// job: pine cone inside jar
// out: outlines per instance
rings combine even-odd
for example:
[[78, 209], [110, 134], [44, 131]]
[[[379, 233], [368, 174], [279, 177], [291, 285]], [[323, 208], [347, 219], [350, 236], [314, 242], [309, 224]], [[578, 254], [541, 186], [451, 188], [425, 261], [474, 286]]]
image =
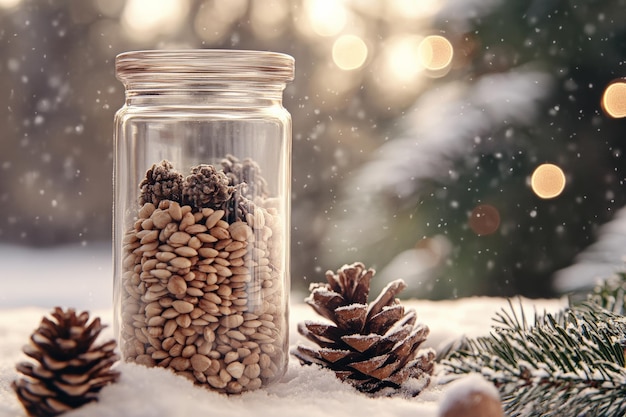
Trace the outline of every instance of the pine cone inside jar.
[[180, 202], [182, 198], [183, 184], [183, 176], [179, 172], [175, 171], [172, 164], [168, 160], [163, 160], [158, 164], [154, 164], [146, 173], [146, 175], [139, 185], [140, 189], [139, 204], [151, 203], [156, 206], [163, 200], [170, 200]]
[[257, 162], [250, 158], [246, 158], [242, 161], [232, 155], [227, 155], [221, 162], [222, 168], [229, 180], [230, 185], [246, 184], [242, 189], [243, 195], [253, 201], [256, 197], [265, 198], [269, 195], [267, 182], [263, 176], [260, 167]]
[[327, 284], [311, 284], [311, 295], [305, 300], [319, 314], [329, 320], [333, 324], [309, 321], [299, 323], [298, 332], [320, 347], [314, 348], [301, 344], [292, 353], [304, 364], [316, 364], [332, 369], [340, 379], [351, 384], [362, 392], [374, 393], [386, 388], [399, 389], [411, 378], [421, 379], [422, 387], [409, 389], [411, 395], [417, 395], [429, 382], [433, 371], [435, 354], [431, 349], [419, 350], [420, 345], [425, 341], [429, 331], [427, 326], [416, 323], [416, 314], [413, 309], [406, 311], [395, 297], [406, 286], [401, 279], [390, 283], [373, 302], [367, 304], [371, 279], [376, 271], [372, 269], [367, 269], [359, 262], [345, 265], [335, 273], [331, 271], [326, 272]]
[[204, 208], [223, 209], [228, 200], [230, 199], [234, 191], [233, 187], [229, 185], [229, 180], [223, 172], [217, 171], [213, 165], [202, 164], [193, 168], [191, 174], [185, 178], [183, 189], [184, 196], [183, 199], [184, 203], [198, 209]]
[[12, 386], [18, 398], [30, 416], [39, 417], [55, 416], [96, 400], [99, 392], [104, 386], [118, 380], [119, 372], [110, 369], [118, 359], [115, 340], [111, 340], [102, 344], [94, 345], [96, 339], [104, 327], [97, 317], [89, 323], [89, 315], [86, 311], [78, 314], [72, 308], [65, 311], [57, 306], [51, 314], [52, 319], [44, 317], [39, 326], [31, 336], [29, 344], [22, 351], [36, 362], [21, 362], [15, 367], [23, 376], [13, 382]]

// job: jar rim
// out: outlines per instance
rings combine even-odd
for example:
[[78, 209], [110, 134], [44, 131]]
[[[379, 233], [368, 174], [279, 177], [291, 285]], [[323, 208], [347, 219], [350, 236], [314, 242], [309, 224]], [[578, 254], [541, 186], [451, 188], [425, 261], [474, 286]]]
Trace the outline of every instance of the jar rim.
[[224, 77], [230, 79], [274, 81], [287, 82], [293, 80], [295, 62], [294, 58], [287, 54], [269, 51], [218, 49], [158, 50], [144, 50], [130, 51], [118, 54], [115, 59], [116, 77], [122, 81], [131, 80], [139, 80], [148, 76], [174, 76], [174, 77], [215, 79]]

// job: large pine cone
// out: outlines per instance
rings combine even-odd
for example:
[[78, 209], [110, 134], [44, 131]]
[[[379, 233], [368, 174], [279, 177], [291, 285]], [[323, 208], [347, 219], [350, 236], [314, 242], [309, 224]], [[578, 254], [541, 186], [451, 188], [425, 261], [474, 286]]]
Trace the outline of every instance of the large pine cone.
[[24, 353], [38, 363], [24, 362], [17, 364], [16, 369], [25, 376], [14, 381], [12, 385], [20, 401], [30, 416], [43, 417], [55, 416], [95, 400], [102, 387], [119, 379], [119, 373], [110, 369], [119, 358], [114, 352], [116, 344], [114, 339], [100, 345], [94, 346], [94, 342], [104, 327], [97, 317], [89, 323], [89, 315], [86, 311], [78, 314], [72, 309], [64, 311], [57, 306], [51, 314], [54, 320], [44, 317], [38, 329], [31, 335], [30, 344], [24, 347]]
[[409, 378], [422, 378], [423, 387], [413, 388], [411, 394], [415, 395], [428, 384], [433, 370], [435, 353], [430, 349], [418, 350], [430, 331], [426, 325], [416, 324], [416, 314], [414, 310], [405, 311], [395, 296], [406, 287], [402, 279], [391, 282], [372, 303], [367, 304], [371, 279], [376, 271], [372, 269], [366, 270], [362, 262], [345, 265], [335, 273], [329, 270], [326, 274], [328, 284], [311, 284], [311, 294], [305, 301], [334, 324], [306, 321], [298, 325], [299, 333], [319, 345], [319, 349], [301, 345], [292, 352], [304, 364], [315, 363], [332, 369], [340, 379], [350, 383], [360, 391], [372, 393], [387, 387], [399, 389]]

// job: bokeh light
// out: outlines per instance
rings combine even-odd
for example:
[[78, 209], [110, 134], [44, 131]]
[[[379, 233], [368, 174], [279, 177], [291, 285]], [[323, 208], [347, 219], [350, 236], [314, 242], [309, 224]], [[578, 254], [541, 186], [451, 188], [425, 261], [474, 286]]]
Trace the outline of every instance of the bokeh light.
[[329, 0], [307, 0], [304, 4], [305, 9], [313, 31], [318, 35], [327, 37], [339, 34], [345, 27], [347, 20], [347, 10], [341, 1]]
[[475, 207], [471, 212], [468, 223], [473, 232], [480, 236], [492, 234], [497, 231], [500, 225], [500, 214], [497, 208], [489, 204], [482, 204]]
[[7, 9], [15, 7], [22, 1], [20, 0], [0, 0], [0, 8], [5, 8]]
[[186, 0], [128, 0], [122, 14], [122, 26], [129, 32], [131, 36], [141, 41], [147, 41], [160, 34], [167, 34], [175, 32], [183, 23], [187, 16], [189, 8], [189, 2]]
[[343, 35], [334, 42], [332, 49], [332, 57], [335, 64], [343, 70], [354, 70], [360, 68], [366, 61], [368, 54], [368, 48], [364, 41], [359, 36], [353, 35]]
[[385, 42], [385, 47], [383, 53], [383, 57], [385, 66], [382, 70], [387, 72], [390, 79], [398, 83], [411, 84], [423, 70], [423, 65], [418, 53], [420, 41], [423, 39], [418, 36], [396, 36]]
[[442, 36], [436, 35], [432, 35], [424, 38], [419, 46], [419, 55], [421, 63], [426, 70], [435, 71], [446, 70], [452, 61], [453, 55], [453, 47], [449, 40]]
[[604, 91], [602, 96], [601, 105], [605, 113], [609, 116], [615, 118], [621, 118], [626, 117], [626, 80], [620, 79], [609, 84]]
[[556, 197], [561, 194], [565, 186], [566, 180], [565, 176], [561, 168], [553, 164], [542, 164], [536, 168], [531, 177], [531, 187], [534, 193], [539, 197], [544, 199], [548, 199]]
[[376, 49], [377, 54], [372, 54], [371, 62], [368, 66], [370, 70], [367, 74], [371, 84], [372, 97], [376, 97], [372, 104], [381, 110], [391, 106], [407, 106], [414, 102], [417, 95], [428, 85], [430, 77], [425, 77], [425, 69], [422, 64], [419, 55], [419, 45], [423, 38], [422, 36], [404, 33], [391, 36], [381, 42], [380, 47]]

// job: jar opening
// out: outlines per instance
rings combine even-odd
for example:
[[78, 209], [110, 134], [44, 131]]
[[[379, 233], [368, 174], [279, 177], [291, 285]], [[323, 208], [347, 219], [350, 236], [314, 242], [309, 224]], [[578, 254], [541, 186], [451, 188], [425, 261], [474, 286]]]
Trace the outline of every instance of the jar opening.
[[264, 51], [232, 50], [190, 49], [188, 50], [156, 50], [132, 51], [119, 54], [116, 58], [116, 75], [122, 82], [160, 77], [190, 79], [211, 79], [226, 78], [231, 80], [287, 82], [293, 80], [294, 70], [294, 58], [286, 54]]

